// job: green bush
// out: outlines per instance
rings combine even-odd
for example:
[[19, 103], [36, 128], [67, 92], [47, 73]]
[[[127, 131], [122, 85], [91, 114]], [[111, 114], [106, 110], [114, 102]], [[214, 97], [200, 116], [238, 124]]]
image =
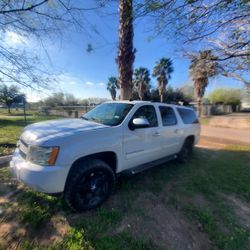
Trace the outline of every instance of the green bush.
[[241, 91], [238, 89], [220, 88], [221, 89], [217, 89], [210, 93], [207, 97], [209, 101], [213, 104], [217, 104], [234, 105], [239, 105], [241, 102]]

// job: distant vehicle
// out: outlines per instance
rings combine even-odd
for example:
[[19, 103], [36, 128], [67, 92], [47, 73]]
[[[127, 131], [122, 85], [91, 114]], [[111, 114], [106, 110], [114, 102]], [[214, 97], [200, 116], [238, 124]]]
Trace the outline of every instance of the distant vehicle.
[[69, 206], [79, 211], [95, 208], [103, 203], [113, 191], [115, 185], [116, 177], [121, 174], [134, 174], [169, 160], [177, 158], [181, 161], [185, 162], [191, 154], [193, 147], [199, 139], [200, 127], [197, 117], [193, 109], [187, 107], [140, 101], [107, 102], [94, 108], [79, 119], [65, 119], [41, 122], [27, 126], [21, 136], [10, 165], [11, 170], [17, 178], [36, 190], [49, 194], [62, 193]]
[[242, 102], [241, 107], [241, 111], [249, 111], [250, 113], [250, 102]]

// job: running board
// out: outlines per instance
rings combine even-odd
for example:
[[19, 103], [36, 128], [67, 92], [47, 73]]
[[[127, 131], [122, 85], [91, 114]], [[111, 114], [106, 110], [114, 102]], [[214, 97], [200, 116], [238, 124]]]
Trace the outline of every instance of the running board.
[[158, 160], [157, 160], [147, 163], [131, 168], [127, 170], [122, 171], [121, 174], [129, 175], [133, 175], [143, 171], [149, 169], [158, 165], [160, 165], [174, 159], [177, 159], [177, 155], [170, 155], [172, 156], [165, 157]]

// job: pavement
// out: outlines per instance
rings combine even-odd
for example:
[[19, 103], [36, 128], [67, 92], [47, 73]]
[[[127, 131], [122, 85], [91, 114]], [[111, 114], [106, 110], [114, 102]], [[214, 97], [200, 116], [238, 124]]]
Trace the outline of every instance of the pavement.
[[233, 144], [237, 144], [250, 146], [250, 129], [244, 129], [230, 128], [214, 127], [205, 125], [201, 125], [201, 138], [205, 140], [219, 142], [217, 143]]

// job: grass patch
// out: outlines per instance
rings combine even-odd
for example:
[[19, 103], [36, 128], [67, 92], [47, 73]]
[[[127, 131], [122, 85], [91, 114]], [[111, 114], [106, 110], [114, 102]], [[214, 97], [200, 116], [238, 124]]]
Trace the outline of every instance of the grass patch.
[[[226, 200], [222, 196], [222, 194], [229, 195], [235, 195], [241, 198], [247, 202], [250, 202], [250, 168], [248, 163], [250, 162], [250, 148], [243, 146], [228, 146], [223, 151], [203, 150], [196, 151], [195, 155], [191, 161], [183, 167], [175, 169], [172, 182], [176, 184], [171, 197], [178, 197], [178, 199], [173, 199], [176, 204], [180, 205], [188, 216], [198, 221], [202, 226], [204, 230], [215, 245], [220, 249], [248, 249], [249, 243], [250, 230], [243, 225], [239, 224], [238, 220], [230, 209]], [[201, 195], [207, 201], [203, 205], [192, 202], [192, 198], [197, 195]], [[165, 178], [163, 173], [162, 178]]]
[[106, 250], [118, 250], [122, 249], [129, 250], [155, 250], [160, 249], [155, 245], [151, 241], [134, 238], [129, 232], [125, 231], [120, 233], [112, 234], [108, 233], [108, 230], [120, 221], [121, 217], [120, 213], [114, 209], [110, 211], [105, 209], [98, 209], [96, 213], [97, 217], [95, 219], [94, 217], [83, 220], [75, 226], [70, 228], [66, 236], [62, 240], [61, 242], [57, 242], [45, 248], [38, 245], [38, 244], [26, 239], [21, 245], [21, 249], [26, 250], [30, 249], [34, 249], [38, 250], [42, 249], [59, 250], [63, 249], [78, 250], [91, 250], [95, 249]]
[[71, 228], [68, 234], [62, 242], [51, 247], [48, 249], [55, 250], [67, 249], [78, 250], [94, 250], [94, 249], [89, 241], [86, 240], [84, 231], [82, 229], [78, 230], [73, 228]]
[[0, 144], [4, 144], [11, 143], [15, 144], [17, 141], [25, 125], [24, 121], [23, 120], [19, 118], [11, 119], [1, 119], [0, 117]]
[[51, 250], [59, 250], [63, 249], [76, 250], [92, 250], [96, 249], [101, 250], [118, 250], [122, 249], [127, 250], [155, 250], [160, 249], [149, 241], [147, 241], [140, 239], [136, 239], [131, 236], [128, 232], [125, 232], [110, 236], [104, 236], [100, 238], [93, 242], [90, 242], [87, 238], [84, 231], [81, 229], [77, 229], [71, 228], [67, 236], [59, 243], [55, 243], [52, 245], [45, 248], [40, 246], [36, 244], [32, 244], [30, 241], [26, 240], [21, 245], [20, 249], [24, 250], [28, 250], [33, 249], [40, 250], [44, 249]]
[[[16, 110], [15, 108], [11, 109], [10, 110], [11, 113], [8, 113], [8, 109], [6, 108], [0, 108], [0, 116], [23, 116], [24, 114], [24, 113], [23, 109], [20, 109], [20, 108]], [[34, 110], [26, 110], [26, 115], [28, 116], [38, 114], [38, 111]]]
[[27, 191], [22, 193], [22, 195], [18, 197], [18, 203], [19, 211], [18, 215], [21, 222], [26, 223], [33, 227], [34, 228], [38, 228], [42, 226], [44, 222], [51, 218], [56, 212], [62, 209], [62, 203], [61, 199], [47, 195], [28, 189]]
[[248, 202], [250, 202], [250, 170], [248, 162], [250, 162], [250, 151], [242, 151], [239, 146], [238, 151], [234, 150], [217, 152], [212, 150], [209, 154], [202, 154], [198, 157], [186, 165], [185, 173], [188, 177], [185, 185], [185, 189], [193, 192], [194, 193], [201, 193], [208, 198], [213, 198], [213, 196], [219, 193], [232, 193], [237, 195], [244, 199]]
[[94, 250], [90, 242], [86, 240], [85, 235], [83, 230], [79, 230], [72, 228], [71, 227], [67, 235], [61, 242], [55, 243], [49, 246], [45, 247], [39, 246], [39, 244], [35, 244], [28, 240], [24, 240], [20, 247], [21, 250], [31, 250], [29, 249], [38, 250], [45, 250], [43, 249], [52, 250], [79, 250]]
[[200, 119], [199, 117], [200, 124], [203, 125], [209, 125], [210, 119], [211, 118], [205, 117], [201, 117]]
[[121, 211], [118, 210], [113, 208], [108, 210], [109, 209], [101, 208], [97, 210], [97, 214], [99, 218], [100, 222], [101, 223], [110, 226], [116, 224], [120, 222], [122, 218], [122, 214]]
[[[216, 212], [213, 213], [207, 209], [203, 209], [195, 207], [188, 207], [186, 210], [189, 216], [200, 222], [204, 230], [209, 236], [209, 237], [215, 244], [219, 249], [247, 249], [248, 239], [250, 235], [249, 230], [239, 226], [235, 223], [233, 221], [231, 217], [227, 211], [223, 209], [224, 214]], [[218, 221], [216, 218], [219, 214], [223, 217], [219, 217], [223, 222], [218, 223]], [[226, 228], [224, 232], [221, 226], [223, 223]]]
[[[183, 208], [183, 211], [193, 220], [198, 220], [213, 243], [220, 249], [248, 249], [248, 239], [250, 235], [250, 231], [240, 224], [228, 205], [227, 201], [223, 198], [221, 194], [230, 195], [235, 195], [241, 198], [247, 202], [250, 202], [250, 168], [248, 163], [250, 162], [250, 148], [245, 146], [228, 146], [223, 150], [217, 151], [206, 149], [196, 149], [192, 158], [188, 163], [182, 165], [175, 162], [170, 162], [159, 167], [150, 170], [130, 178], [124, 179], [118, 188], [118, 192], [123, 196], [124, 201], [132, 197], [128, 208], [133, 214], [134, 208], [134, 200], [143, 192], [150, 192], [156, 195], [162, 195], [168, 190], [167, 196], [169, 197], [167, 205], [171, 204], [177, 207]], [[206, 202], [202, 205], [196, 204], [195, 197], [198, 195], [202, 196]], [[166, 185], [170, 186], [166, 189]], [[208, 203], [210, 207], [206, 207]]]
[[248, 152], [250, 153], [250, 146], [238, 145], [227, 145], [224, 149], [228, 151], [238, 151], [241, 152], [239, 151]]
[[146, 240], [138, 239], [134, 238], [129, 232], [123, 231], [118, 233], [114, 233], [113, 230], [121, 221], [124, 215], [120, 210], [113, 208], [112, 209], [100, 208], [96, 212], [93, 216], [82, 219], [76, 226], [78, 231], [85, 231], [86, 233], [85, 235], [88, 242], [91, 242], [94, 249], [107, 250], [118, 250], [122, 249], [133, 250], [148, 250], [155, 249], [153, 250], [160, 249], [151, 242]]
[[1, 183], [9, 182], [10, 181], [12, 177], [11, 178], [11, 174], [8, 168], [4, 167], [6, 168], [0, 168], [0, 177]]
[[136, 239], [131, 236], [128, 232], [124, 232], [115, 235], [102, 237], [93, 242], [93, 246], [97, 249], [104, 250], [118, 250], [122, 249], [127, 250], [153, 250], [160, 249], [151, 242], [140, 239]]
[[79, 229], [86, 231], [88, 238], [91, 242], [96, 240], [99, 236], [107, 233], [110, 229], [114, 227], [121, 221], [124, 214], [123, 214], [117, 209], [111, 208], [113, 209], [99, 208], [94, 215], [94, 216], [82, 218], [77, 224], [76, 227]]
[[60, 118], [59, 116], [46, 116], [32, 115], [34, 116], [27, 117], [27, 125], [25, 122], [22, 117], [14, 118], [1, 118], [0, 116], [0, 156], [5, 155], [11, 154], [13, 151], [15, 147], [11, 146], [10, 148], [9, 144], [13, 144], [15, 145], [19, 138], [22, 132], [24, 127], [28, 125], [36, 122], [43, 121]]

